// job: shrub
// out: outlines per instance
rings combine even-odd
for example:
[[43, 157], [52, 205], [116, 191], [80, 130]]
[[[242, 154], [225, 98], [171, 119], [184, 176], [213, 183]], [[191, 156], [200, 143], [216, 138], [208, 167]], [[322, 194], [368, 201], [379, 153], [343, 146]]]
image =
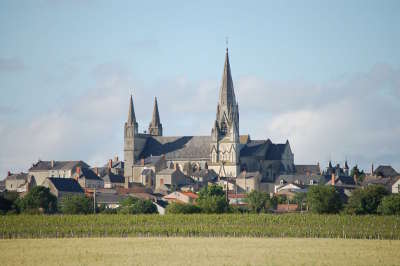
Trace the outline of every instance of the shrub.
[[202, 212], [207, 213], [221, 213], [228, 212], [229, 210], [229, 205], [225, 197], [225, 194], [221, 186], [214, 185], [213, 185], [202, 188], [199, 194], [199, 198], [195, 201], [199, 204], [198, 205], [202, 210]]
[[177, 203], [173, 202], [168, 205], [166, 209], [167, 213], [176, 214], [188, 214], [199, 213], [201, 212], [201, 208], [195, 205], [189, 204]]
[[360, 188], [355, 190], [350, 197], [347, 205], [345, 211], [349, 214], [376, 214], [379, 205], [384, 197], [390, 193], [381, 185], [372, 185], [365, 188]]
[[21, 212], [30, 214], [47, 213], [53, 213], [57, 211], [57, 198], [51, 194], [49, 189], [45, 187], [41, 186], [36, 186], [26, 194], [24, 198], [19, 198], [16, 202]]
[[248, 207], [251, 212], [259, 213], [262, 212], [266, 211], [268, 207], [268, 205], [270, 198], [268, 194], [264, 192], [261, 192], [253, 190], [252, 192], [248, 193], [246, 200], [247, 204], [248, 202]]
[[309, 205], [311, 211], [317, 213], [338, 213], [342, 208], [342, 202], [339, 194], [334, 187], [330, 186], [319, 185], [317, 186], [311, 186], [307, 194], [307, 201]]
[[400, 194], [395, 194], [397, 195], [392, 195], [384, 197], [381, 201], [380, 205], [378, 207], [378, 213], [386, 215], [400, 215]]
[[157, 213], [157, 207], [150, 200], [146, 200], [138, 199], [133, 197], [129, 197], [125, 199], [124, 198], [121, 202], [120, 201], [121, 205], [117, 210], [118, 213], [127, 214], [146, 214]]
[[70, 197], [69, 197], [62, 200], [61, 207], [61, 212], [65, 214], [86, 214], [93, 213], [93, 201], [85, 196], [83, 195], [75, 195]]

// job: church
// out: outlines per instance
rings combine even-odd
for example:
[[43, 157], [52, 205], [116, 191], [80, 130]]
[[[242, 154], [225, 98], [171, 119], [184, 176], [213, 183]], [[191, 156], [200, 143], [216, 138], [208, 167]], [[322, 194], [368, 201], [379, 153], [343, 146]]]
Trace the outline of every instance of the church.
[[142, 133], [138, 132], [138, 124], [136, 120], [132, 96], [130, 97], [128, 118], [124, 126], [124, 176], [130, 182], [144, 182], [142, 173], [145, 169], [145, 164], [152, 164], [155, 174], [164, 169], [178, 168], [186, 175], [202, 169], [214, 170], [218, 177], [235, 179], [242, 173], [256, 172], [261, 178], [260, 182], [274, 182], [277, 176], [284, 174], [290, 174], [295, 172], [294, 157], [289, 142], [278, 144], [272, 143], [271, 139], [263, 140], [252, 140], [249, 134], [240, 135], [239, 126], [239, 107], [236, 100], [229, 59], [228, 49], [226, 49], [224, 68], [219, 93], [219, 98], [216, 110], [216, 117], [214, 122], [210, 124], [211, 134], [207, 136], [163, 136], [163, 126], [160, 120], [157, 98], [155, 98], [152, 119], [147, 132]]

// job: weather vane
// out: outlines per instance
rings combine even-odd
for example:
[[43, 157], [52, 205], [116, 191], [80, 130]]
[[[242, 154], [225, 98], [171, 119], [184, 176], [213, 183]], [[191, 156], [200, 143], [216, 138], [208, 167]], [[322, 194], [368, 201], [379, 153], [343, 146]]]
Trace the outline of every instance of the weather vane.
[[228, 46], [229, 38], [230, 37], [226, 36], [226, 50], [228, 50]]

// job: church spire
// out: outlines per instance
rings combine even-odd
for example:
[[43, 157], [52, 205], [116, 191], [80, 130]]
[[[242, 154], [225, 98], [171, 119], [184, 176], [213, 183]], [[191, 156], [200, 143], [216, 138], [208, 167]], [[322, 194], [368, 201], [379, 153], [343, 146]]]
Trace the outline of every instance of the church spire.
[[128, 115], [128, 118], [127, 122], [132, 124], [136, 122], [136, 120], [133, 104], [133, 100], [132, 95], [131, 93], [130, 99]]
[[149, 134], [157, 136], [162, 136], [162, 125], [160, 122], [159, 112], [158, 107], [157, 99], [155, 96], [154, 105], [152, 119], [152, 120], [149, 126]]
[[222, 77], [222, 83], [220, 89], [219, 101], [219, 105], [226, 105], [230, 111], [233, 105], [236, 105], [236, 102], [234, 90], [232, 78], [230, 65], [229, 61], [229, 57], [228, 48], [226, 48], [226, 52], [225, 59], [224, 69]]

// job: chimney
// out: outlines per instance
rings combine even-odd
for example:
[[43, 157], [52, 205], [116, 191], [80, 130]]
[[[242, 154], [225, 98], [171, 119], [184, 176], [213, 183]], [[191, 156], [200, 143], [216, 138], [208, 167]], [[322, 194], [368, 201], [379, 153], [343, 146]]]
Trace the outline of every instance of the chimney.
[[97, 166], [95, 169], [95, 172], [98, 177], [99, 175], [99, 171]]
[[371, 169], [371, 175], [374, 175], [374, 165], [372, 162]]
[[357, 175], [355, 172], [353, 179], [354, 177], [354, 181], [356, 185], [357, 183], [357, 178], [358, 180]]
[[79, 176], [81, 173], [81, 168], [79, 165], [76, 169], [76, 172]]
[[8, 170], [7, 176], [11, 176], [11, 172], [9, 171]]
[[112, 159], [110, 159], [108, 163], [108, 168], [111, 169], [112, 167]]
[[51, 160], [51, 168], [54, 168], [55, 161], [53, 160]]
[[335, 184], [335, 175], [336, 174], [332, 173], [331, 178], [331, 185], [334, 186]]
[[141, 158], [140, 163], [143, 167], [145, 163], [144, 162], [144, 158]]

